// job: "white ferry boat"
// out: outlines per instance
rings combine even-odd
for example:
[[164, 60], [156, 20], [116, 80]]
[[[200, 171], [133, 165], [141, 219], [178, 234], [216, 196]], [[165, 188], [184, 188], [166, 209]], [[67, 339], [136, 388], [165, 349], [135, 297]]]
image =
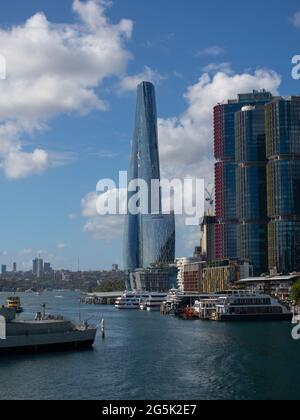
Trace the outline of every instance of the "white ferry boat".
[[216, 304], [216, 308], [212, 315], [212, 320], [227, 321], [255, 321], [259, 320], [268, 321], [291, 321], [293, 317], [292, 311], [286, 306], [282, 304], [277, 300], [266, 294], [248, 291], [230, 291], [218, 296], [218, 303]]
[[148, 298], [140, 300], [140, 308], [141, 310], [154, 311], [159, 311], [161, 307], [161, 304], [166, 300], [167, 294], [165, 293], [152, 293], [150, 294], [149, 294]]
[[148, 292], [133, 291], [131, 292], [126, 292], [120, 297], [116, 300], [115, 307], [118, 309], [137, 309], [152, 310], [156, 305], [159, 310], [161, 304], [166, 298], [167, 294], [154, 293]]
[[149, 293], [134, 291], [132, 292], [125, 292], [121, 297], [117, 298], [116, 302], [115, 303], [115, 307], [118, 309], [136, 309], [136, 310], [140, 309], [140, 305], [141, 299], [146, 299], [149, 297]]

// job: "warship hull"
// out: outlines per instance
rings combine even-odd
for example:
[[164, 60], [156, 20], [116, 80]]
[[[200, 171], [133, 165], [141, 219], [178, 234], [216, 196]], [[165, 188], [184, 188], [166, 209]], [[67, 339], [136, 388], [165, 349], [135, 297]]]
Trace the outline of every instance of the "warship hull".
[[0, 355], [4, 355], [36, 353], [41, 353], [61, 351], [87, 349], [93, 346], [96, 334], [96, 329], [90, 329], [86, 331], [76, 331], [65, 334], [51, 334], [36, 336], [11, 336], [4, 340], [0, 340]]

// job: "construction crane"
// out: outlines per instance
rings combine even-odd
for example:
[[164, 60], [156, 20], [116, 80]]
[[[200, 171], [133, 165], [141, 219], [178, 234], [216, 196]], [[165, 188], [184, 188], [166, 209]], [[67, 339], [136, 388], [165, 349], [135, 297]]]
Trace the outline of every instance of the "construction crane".
[[210, 190], [208, 186], [206, 189], [205, 187], [206, 197], [205, 201], [209, 204], [210, 208], [209, 207], [208, 215], [212, 216], [214, 212], [214, 201], [215, 203], [214, 196], [214, 192], [215, 192], [214, 188]]

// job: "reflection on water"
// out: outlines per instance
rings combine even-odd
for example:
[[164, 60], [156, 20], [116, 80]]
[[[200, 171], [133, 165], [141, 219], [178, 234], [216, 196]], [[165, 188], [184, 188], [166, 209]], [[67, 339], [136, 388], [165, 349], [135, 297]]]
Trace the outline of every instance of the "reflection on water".
[[[90, 323], [98, 324], [103, 317], [106, 321], [106, 337], [104, 341], [98, 336], [93, 351], [89, 352], [49, 354], [0, 358], [0, 399], [188, 399], [300, 399], [300, 370], [299, 357], [300, 343], [291, 339], [291, 323], [219, 323], [195, 321], [185, 321], [169, 317], [164, 317], [159, 314], [139, 311], [120, 311], [108, 306], [89, 306], [79, 305], [79, 294], [64, 292], [47, 292], [39, 296], [34, 294], [21, 294], [22, 303], [25, 308], [24, 318], [32, 317], [40, 308], [40, 304], [46, 302], [50, 313], [60, 313], [75, 320], [88, 319]], [[0, 304], [4, 303], [7, 294], [0, 294]]]

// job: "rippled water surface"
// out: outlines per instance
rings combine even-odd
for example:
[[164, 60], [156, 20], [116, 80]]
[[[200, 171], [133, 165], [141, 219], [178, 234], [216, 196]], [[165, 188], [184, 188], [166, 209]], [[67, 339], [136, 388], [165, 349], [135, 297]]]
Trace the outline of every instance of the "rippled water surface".
[[[169, 317], [164, 317], [159, 314], [139, 311], [119, 311], [109, 306], [78, 306], [79, 294], [64, 292], [53, 292], [40, 295], [21, 294], [22, 302], [26, 309], [25, 318], [39, 310], [39, 303], [48, 302], [49, 312], [62, 314], [67, 317], [78, 320], [80, 311], [82, 319], [89, 319], [91, 323], [98, 323], [101, 318], [106, 319], [106, 340], [98, 336], [93, 351], [59, 353], [34, 356], [0, 357], [0, 399], [182, 399], [300, 399], [300, 341], [293, 341], [291, 337], [292, 326], [289, 322], [277, 323], [219, 323], [195, 321], [185, 321]], [[0, 293], [0, 304], [4, 303], [6, 295]]]

